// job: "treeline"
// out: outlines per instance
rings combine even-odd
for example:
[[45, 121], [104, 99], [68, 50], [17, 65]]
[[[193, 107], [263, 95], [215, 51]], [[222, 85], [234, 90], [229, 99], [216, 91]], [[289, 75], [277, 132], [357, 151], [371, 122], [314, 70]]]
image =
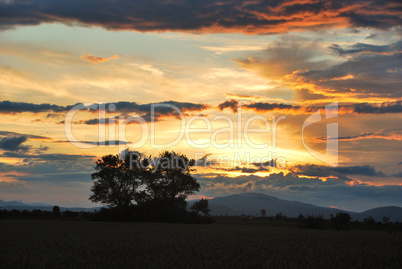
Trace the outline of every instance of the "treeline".
[[89, 220], [93, 218], [96, 212], [83, 212], [85, 211], [80, 212], [70, 211], [68, 210], [61, 212], [58, 206], [53, 207], [53, 211], [49, 211], [36, 209], [30, 211], [28, 210], [18, 210], [14, 209], [12, 210], [0, 209], [0, 219], [19, 219], [52, 220], [58, 219], [65, 220], [76, 220], [80, 219], [84, 220]]
[[14, 209], [12, 210], [0, 209], [0, 220], [64, 220], [87, 221], [115, 221], [119, 222], [126, 221], [153, 222], [169, 222], [192, 223], [201, 223], [206, 224], [213, 223], [214, 219], [207, 215], [201, 215], [193, 209], [190, 211], [180, 211], [176, 210], [170, 211], [165, 211], [163, 215], [159, 212], [151, 212], [135, 206], [130, 207], [122, 212], [123, 208], [102, 208], [98, 211], [89, 212], [85, 211], [76, 212], [68, 210], [60, 212], [59, 206], [55, 206], [52, 211], [35, 209], [31, 211], [27, 210], [20, 210]]
[[[130, 221], [147, 221], [151, 222], [164, 221], [187, 223], [210, 223], [214, 222], [223, 223], [241, 223], [255, 225], [260, 225], [292, 227], [297, 226], [301, 228], [312, 229], [354, 230], [366, 230], [396, 232], [402, 232], [402, 223], [398, 222], [390, 222], [388, 217], [383, 217], [381, 221], [376, 221], [371, 217], [365, 218], [363, 221], [351, 220], [350, 215], [346, 213], [340, 213], [333, 215], [327, 220], [322, 216], [305, 216], [300, 214], [297, 218], [288, 217], [281, 213], [279, 213], [274, 216], [268, 216], [258, 217], [242, 215], [243, 216], [219, 216], [211, 217], [207, 215], [202, 216], [195, 211], [193, 206], [191, 210], [178, 215], [173, 211], [173, 215], [169, 215], [169, 211], [165, 212], [166, 216], [163, 220], [158, 214], [141, 210], [137, 207], [130, 207], [131, 214]], [[126, 221], [126, 212], [119, 212], [120, 208], [101, 208], [99, 211], [89, 212], [84, 211], [78, 212], [68, 210], [61, 212], [59, 206], [54, 206], [52, 211], [41, 210], [35, 209], [31, 211], [25, 210], [12, 210], [0, 209], [0, 220], [15, 220], [19, 219], [24, 220], [57, 220], [66, 221], [70, 220], [81, 221]]]
[[258, 225], [276, 227], [299, 227], [305, 229], [330, 229], [342, 231], [353, 230], [368, 230], [379, 231], [398, 232], [402, 232], [402, 222], [391, 222], [389, 218], [385, 216], [381, 221], [375, 221], [371, 216], [362, 221], [352, 220], [350, 214], [340, 212], [335, 215], [331, 215], [330, 218], [325, 218], [321, 215], [303, 215], [301, 214], [297, 217], [288, 217], [282, 213], [278, 213], [274, 216], [266, 216], [262, 213], [261, 216], [246, 216], [248, 215], [226, 216], [222, 215], [214, 217], [217, 223], [235, 224]]
[[389, 218], [385, 216], [382, 219], [382, 221], [375, 221], [372, 217], [368, 217], [361, 221], [356, 220], [352, 221], [350, 214], [340, 212], [335, 215], [331, 214], [330, 219], [326, 219], [322, 216], [304, 216], [300, 214], [297, 219], [298, 226], [303, 228], [314, 229], [326, 229], [331, 228], [337, 230], [348, 230], [352, 229], [369, 230], [386, 230], [390, 232], [396, 231], [402, 231], [402, 223], [398, 222], [391, 222]]

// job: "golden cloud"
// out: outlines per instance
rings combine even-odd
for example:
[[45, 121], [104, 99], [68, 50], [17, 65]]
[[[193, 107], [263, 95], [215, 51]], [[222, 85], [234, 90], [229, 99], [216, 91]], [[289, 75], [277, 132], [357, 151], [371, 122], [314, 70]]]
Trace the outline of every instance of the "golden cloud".
[[81, 55], [80, 58], [85, 60], [86, 61], [92, 63], [90, 64], [95, 64], [99, 63], [108, 62], [110, 60], [119, 58], [118, 57], [118, 55], [114, 55], [111, 57], [99, 57], [88, 54], [83, 54], [85, 55]]

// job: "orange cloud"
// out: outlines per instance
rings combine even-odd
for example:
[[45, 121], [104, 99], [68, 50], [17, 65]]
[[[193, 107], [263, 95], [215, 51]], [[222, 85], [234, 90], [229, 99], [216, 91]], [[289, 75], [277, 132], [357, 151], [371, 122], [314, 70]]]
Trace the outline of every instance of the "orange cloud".
[[104, 62], [108, 62], [110, 60], [119, 58], [118, 57], [118, 55], [113, 55], [112, 57], [108, 57], [104, 58], [105, 57], [99, 57], [93, 56], [89, 54], [84, 54], [86, 55], [81, 55], [80, 58], [85, 60], [86, 61], [92, 63], [90, 64], [95, 64]]

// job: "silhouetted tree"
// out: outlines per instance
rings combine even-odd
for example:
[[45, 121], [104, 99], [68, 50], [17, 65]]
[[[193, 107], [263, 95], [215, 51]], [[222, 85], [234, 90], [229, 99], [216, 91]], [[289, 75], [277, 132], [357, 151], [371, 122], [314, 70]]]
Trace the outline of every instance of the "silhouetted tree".
[[94, 202], [98, 202], [113, 207], [129, 207], [136, 199], [137, 189], [144, 179], [147, 165], [147, 159], [139, 155], [135, 156], [138, 165], [135, 165], [129, 160], [133, 158], [129, 153], [124, 160], [119, 157], [119, 155], [107, 155], [102, 157], [102, 159], [97, 161], [95, 169], [98, 171], [91, 175], [93, 181], [93, 185], [91, 189], [92, 193], [89, 199]]
[[267, 210], [263, 209], [261, 211], [261, 216], [264, 217], [266, 216], [266, 211]]
[[54, 206], [53, 207], [52, 212], [52, 216], [56, 218], [59, 218], [60, 216], [60, 207], [56, 205]]
[[201, 200], [194, 202], [194, 203], [191, 208], [194, 212], [198, 214], [200, 212], [204, 214], [205, 215], [209, 215], [210, 210], [209, 208], [209, 204], [207, 199], [202, 198]]
[[390, 218], [385, 216], [382, 218], [382, 220], [383, 224], [387, 224], [389, 222]]
[[142, 195], [142, 199], [138, 202], [144, 204], [150, 203], [155, 205], [157, 204], [164, 207], [185, 209], [186, 205], [186, 198], [200, 189], [200, 186], [196, 179], [191, 174], [195, 161], [182, 154], [179, 154], [173, 151], [171, 152], [165, 151], [151, 162], [151, 172], [146, 179], [146, 191]]

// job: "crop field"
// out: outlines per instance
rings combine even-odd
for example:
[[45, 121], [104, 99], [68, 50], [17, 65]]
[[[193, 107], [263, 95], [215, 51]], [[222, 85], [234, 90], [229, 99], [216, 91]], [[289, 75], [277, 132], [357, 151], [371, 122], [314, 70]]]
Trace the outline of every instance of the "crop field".
[[51, 221], [5, 220], [0, 222], [0, 268], [164, 268], [304, 268], [402, 268], [402, 234], [379, 231], [353, 231], [311, 230], [294, 227], [271, 227], [262, 225], [215, 223], [211, 225], [148, 223], [118, 223], [75, 221]]

